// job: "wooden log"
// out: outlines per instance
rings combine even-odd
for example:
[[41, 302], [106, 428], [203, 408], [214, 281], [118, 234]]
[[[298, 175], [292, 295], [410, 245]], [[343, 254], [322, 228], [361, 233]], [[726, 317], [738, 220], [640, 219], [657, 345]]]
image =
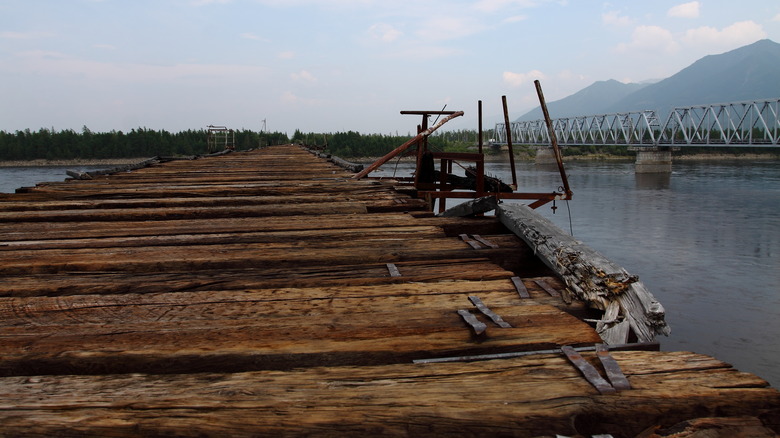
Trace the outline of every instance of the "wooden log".
[[525, 205], [513, 204], [501, 204], [497, 210], [497, 215], [503, 224], [524, 240], [544, 262], [551, 269], [561, 277], [569, 289], [580, 299], [601, 310], [605, 310], [614, 302], [618, 303], [620, 310], [619, 318], [611, 318], [606, 324], [619, 324], [623, 319], [627, 320], [640, 342], [649, 342], [654, 340], [656, 334], [668, 335], [670, 330], [664, 319], [665, 312], [663, 307], [635, 276], [630, 275], [621, 267], [594, 250], [573, 238]]
[[336, 156], [331, 156], [330, 161], [342, 168], [354, 173], [358, 173], [364, 169], [364, 165], [357, 163], [353, 163]]
[[462, 217], [485, 213], [496, 209], [498, 202], [496, 198], [492, 196], [487, 196], [468, 201], [452, 207], [441, 213], [437, 216], [446, 217]]

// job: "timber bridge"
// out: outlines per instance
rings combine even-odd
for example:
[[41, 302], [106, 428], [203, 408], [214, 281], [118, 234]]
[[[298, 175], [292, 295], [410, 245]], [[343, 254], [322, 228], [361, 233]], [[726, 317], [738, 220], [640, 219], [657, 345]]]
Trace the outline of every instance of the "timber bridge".
[[762, 379], [701, 353], [659, 351], [653, 335], [666, 332], [662, 308], [633, 276], [554, 227], [523, 204], [497, 204], [495, 216], [434, 216], [425, 200], [390, 179], [360, 179], [329, 161], [292, 144], [185, 159], [151, 159], [136, 167], [18, 189], [16, 194], [0, 194], [0, 436], [518, 436], [637, 436], [653, 429], [661, 437], [692, 428], [726, 428], [738, 436], [773, 436], [780, 428], [780, 393]]
[[[681, 147], [778, 147], [780, 139], [780, 98], [674, 108], [663, 122], [655, 110], [559, 118], [551, 120], [557, 143], [562, 146], [609, 145], [625, 146], [637, 151], [637, 172], [643, 165], [645, 171], [667, 171], [671, 169], [671, 151]], [[507, 144], [507, 134], [512, 143], [525, 145], [546, 146], [551, 144], [550, 134], [544, 120], [512, 122], [508, 131], [505, 123], [496, 123], [495, 128], [495, 145]]]

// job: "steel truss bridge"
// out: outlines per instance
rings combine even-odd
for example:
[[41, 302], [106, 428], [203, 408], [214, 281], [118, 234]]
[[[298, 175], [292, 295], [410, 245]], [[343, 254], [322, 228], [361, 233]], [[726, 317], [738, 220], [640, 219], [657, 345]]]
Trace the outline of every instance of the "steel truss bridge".
[[[571, 146], [592, 145], [621, 145], [652, 148], [674, 146], [777, 147], [780, 136], [780, 98], [774, 99], [674, 108], [662, 124], [655, 110], [553, 119], [552, 122], [558, 144]], [[544, 120], [510, 122], [512, 144], [550, 145], [549, 133]], [[496, 123], [494, 144], [506, 144], [506, 129], [504, 123]]]

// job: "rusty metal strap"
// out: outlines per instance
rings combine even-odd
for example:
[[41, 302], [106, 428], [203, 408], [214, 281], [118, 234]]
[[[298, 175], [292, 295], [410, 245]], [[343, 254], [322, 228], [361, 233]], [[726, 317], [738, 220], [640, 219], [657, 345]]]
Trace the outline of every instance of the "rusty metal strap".
[[482, 249], [481, 245], [476, 241], [472, 239], [466, 234], [460, 234], [459, 237], [465, 242], [470, 245], [473, 249], [478, 250]]
[[457, 312], [470, 327], [476, 336], [482, 335], [486, 331], [487, 327], [484, 323], [480, 322], [469, 310], [462, 309], [457, 311]]
[[611, 355], [608, 348], [605, 344], [596, 344], [596, 353], [604, 368], [608, 378], [614, 388], [619, 391], [631, 389], [631, 385], [622, 371], [619, 365]]
[[616, 392], [615, 388], [600, 375], [598, 371], [577, 352], [570, 346], [562, 346], [561, 349], [572, 364], [577, 367], [586, 379], [590, 383], [602, 394], [608, 394]]
[[545, 281], [543, 280], [534, 280], [537, 285], [547, 292], [550, 296], [555, 297], [560, 297], [560, 293], [556, 290]]
[[479, 297], [475, 296], [469, 296], [468, 298], [477, 309], [486, 316], [491, 319], [494, 323], [500, 327], [505, 328], [511, 328], [512, 326], [508, 323], [502, 319], [502, 317], [494, 312], [483, 303]]
[[531, 297], [528, 291], [521, 278], [516, 276], [510, 278], [515, 287], [518, 293], [521, 298], [531, 298]]
[[499, 248], [500, 247], [496, 244], [484, 238], [479, 235], [472, 235], [471, 237], [475, 240], [490, 248], [495, 249]]
[[392, 263], [387, 263], [386, 265], [388, 270], [391, 277], [398, 277], [402, 276], [396, 265]]

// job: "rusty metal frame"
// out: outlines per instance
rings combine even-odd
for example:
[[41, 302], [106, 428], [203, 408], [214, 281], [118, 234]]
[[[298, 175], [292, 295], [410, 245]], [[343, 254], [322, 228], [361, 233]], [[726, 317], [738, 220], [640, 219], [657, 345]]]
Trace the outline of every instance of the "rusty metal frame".
[[207, 136], [207, 145], [209, 153], [218, 152], [219, 146], [224, 146], [223, 150], [235, 150], [235, 133], [233, 129], [230, 129], [225, 126], [208, 125]]
[[[412, 186], [418, 198], [427, 200], [432, 210], [436, 200], [438, 200], [438, 212], [446, 211], [446, 199], [475, 199], [490, 195], [498, 199], [513, 199], [534, 201], [527, 205], [534, 209], [556, 200], [570, 200], [572, 196], [557, 144], [554, 140], [553, 145], [563, 184], [557, 191], [542, 193], [514, 192], [518, 186], [512, 146], [510, 138], [511, 132], [507, 131], [509, 157], [512, 175], [511, 192], [501, 192], [498, 186], [494, 191], [486, 190], [485, 163], [485, 156], [482, 150], [482, 102], [478, 101], [479, 123], [479, 153], [429, 152], [427, 137], [442, 125], [453, 118], [463, 115], [463, 111], [409, 110], [401, 111], [401, 115], [417, 115], [422, 117], [422, 121], [417, 127], [417, 135], [370, 165], [352, 178], [358, 179], [363, 178], [394, 157], [398, 156], [416, 144], [416, 170], [413, 177], [396, 178], [400, 185]], [[448, 181], [448, 174], [452, 173], [453, 163], [469, 162], [474, 164], [475, 185], [473, 190], [464, 189], [462, 185], [456, 185]], [[432, 181], [420, 181], [421, 167], [426, 154], [434, 160], [434, 167], [437, 160], [439, 164], [439, 179]], [[433, 115], [446, 117], [432, 127], [428, 128], [428, 118]], [[507, 126], [509, 126], [506, 96], [501, 96]], [[537, 89], [541, 105], [546, 114], [546, 105], [537, 80]]]

